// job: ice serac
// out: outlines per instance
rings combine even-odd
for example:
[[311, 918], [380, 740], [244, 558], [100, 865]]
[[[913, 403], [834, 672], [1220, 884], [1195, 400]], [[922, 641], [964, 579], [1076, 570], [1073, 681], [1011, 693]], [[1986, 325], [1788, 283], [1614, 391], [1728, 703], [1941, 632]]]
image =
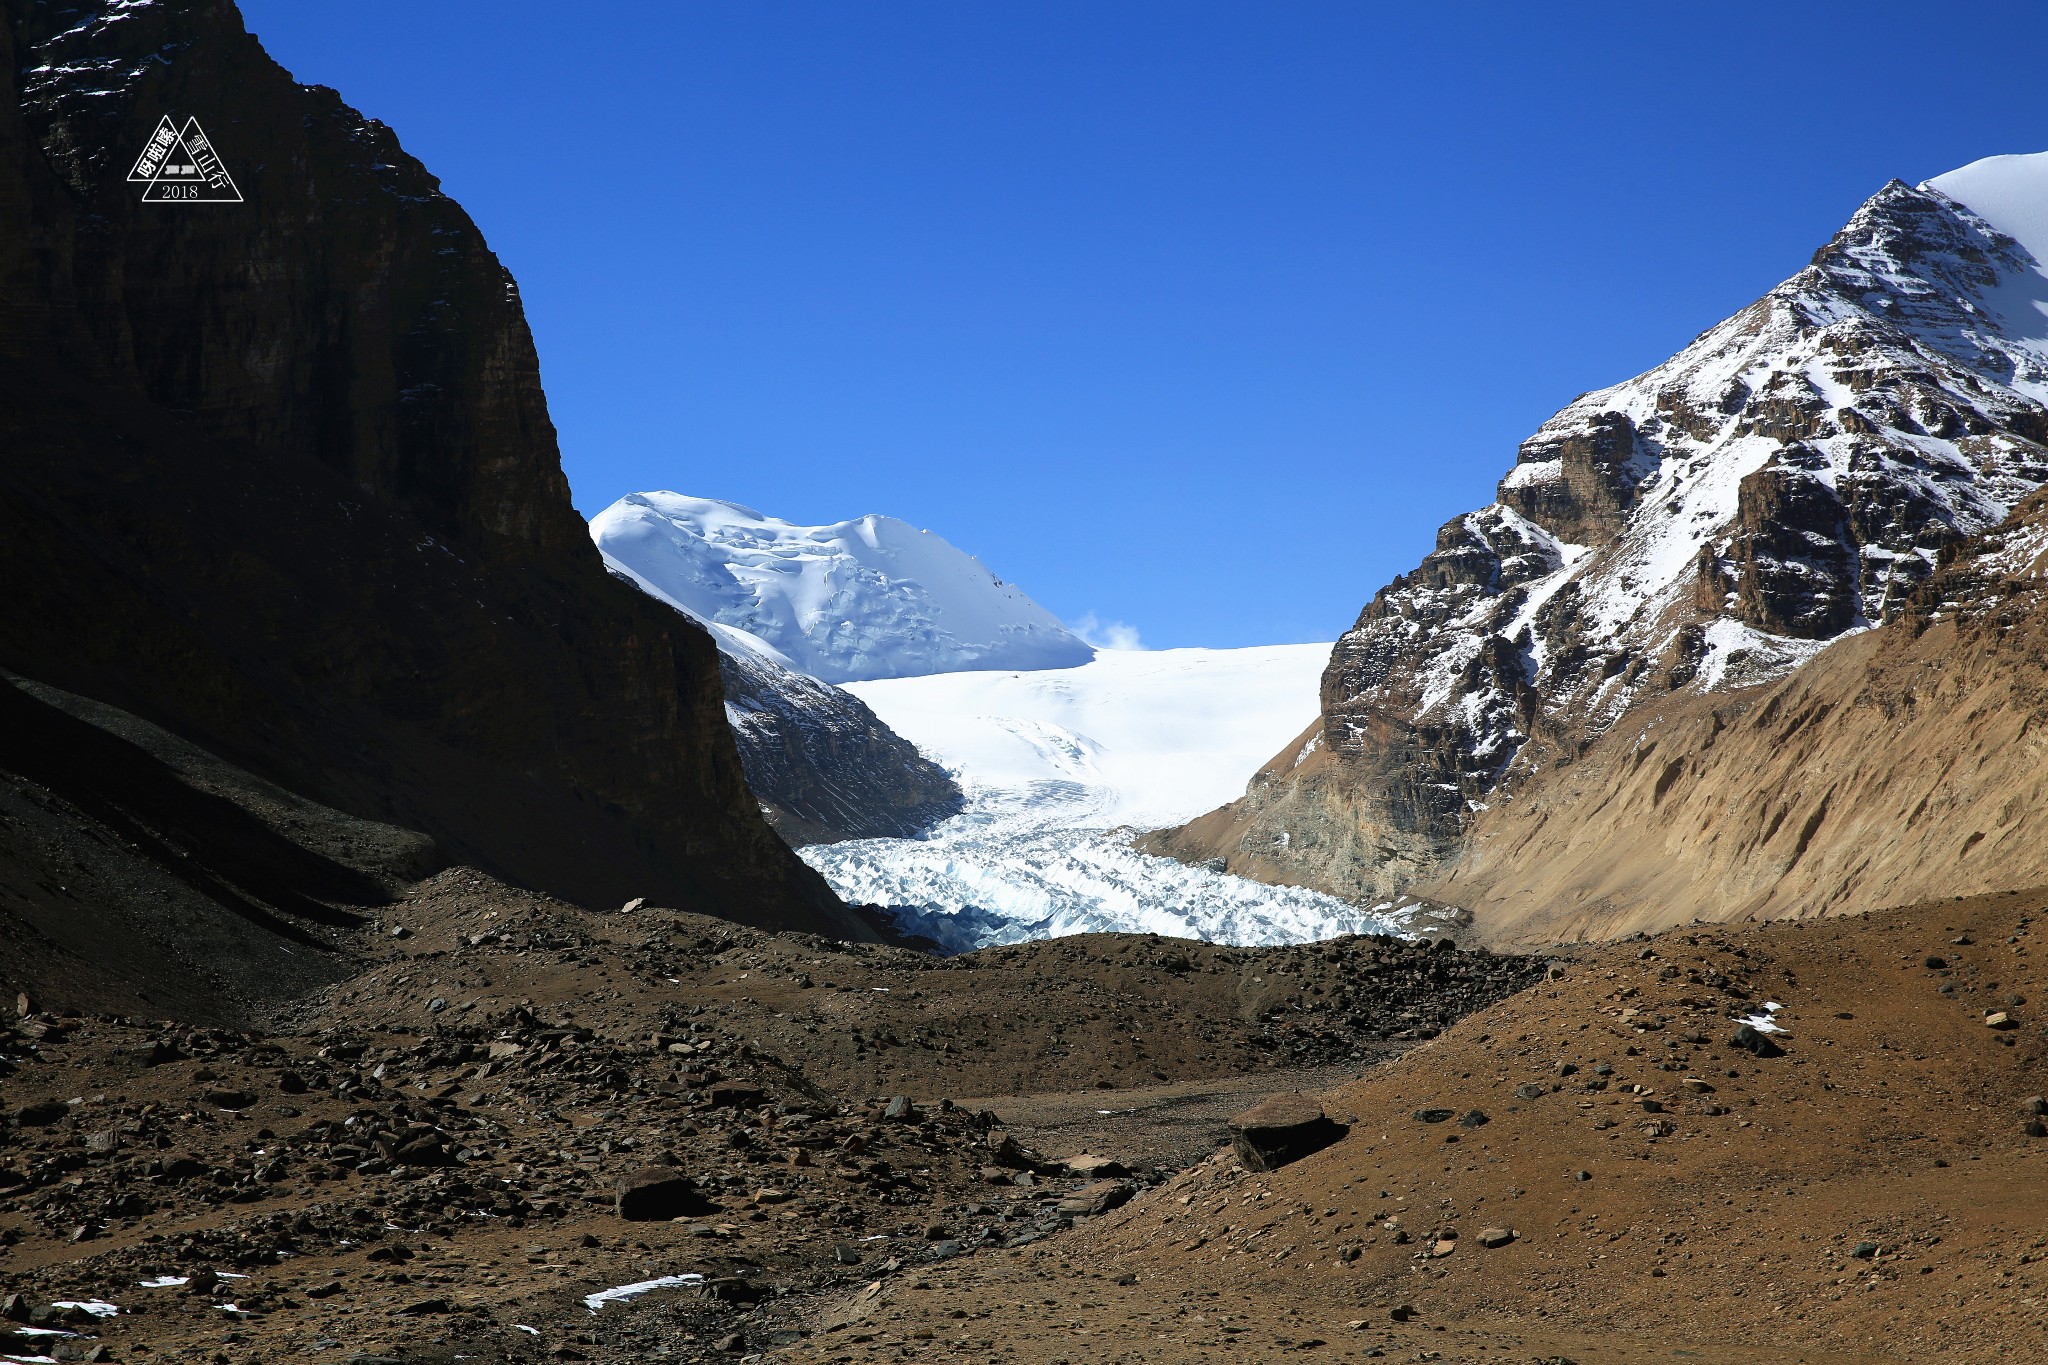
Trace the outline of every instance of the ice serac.
[[[758, 637], [734, 627], [709, 622], [706, 627], [718, 644], [726, 713], [750, 787], [771, 824], [792, 847], [859, 839], [912, 839], [961, 811], [965, 797], [951, 776], [883, 722], [852, 693], [796, 670], [787, 657]], [[606, 563], [616, 576], [690, 616], [609, 556]]]
[[1153, 839], [1153, 847], [1193, 859], [1224, 857], [1232, 871], [1362, 897], [1381, 897], [1428, 878], [1460, 844], [1475, 814], [1513, 795], [1531, 774], [1565, 765], [1645, 701], [1769, 683], [1800, 667], [1831, 641], [1891, 619], [1933, 573], [1944, 551], [1993, 526], [2048, 473], [2048, 155], [1992, 158], [1914, 188], [1896, 181], [1879, 190], [1801, 272], [1646, 374], [1575, 400], [1525, 442], [1490, 506], [1447, 523], [1421, 565], [1380, 590], [1336, 647], [1323, 681], [1321, 721], [1257, 776], [1240, 801]]
[[701, 619], [741, 629], [765, 641], [803, 672], [833, 683], [969, 670], [1062, 668], [1085, 663], [1094, 652], [1041, 606], [942, 538], [891, 517], [873, 515], [823, 526], [797, 526], [738, 504], [668, 492], [643, 492], [622, 498], [592, 519], [592, 532], [601, 549], [657, 594]]
[[[866, 934], [759, 817], [727, 729], [715, 652], [707, 635], [608, 576], [570, 503], [518, 289], [467, 216], [385, 127], [275, 65], [228, 2], [0, 0], [0, 543], [0, 666], [87, 707], [109, 707], [178, 741], [161, 748], [248, 774], [235, 791], [280, 790], [346, 820], [427, 834], [440, 854], [590, 904], [644, 897], [764, 925]], [[164, 115], [199, 118], [246, 196], [242, 203], [145, 204], [126, 173]], [[162, 847], [166, 863], [261, 942], [295, 912], [282, 903], [312, 865], [279, 846], [254, 891], [225, 865], [202, 877], [194, 849]], [[117, 913], [105, 935], [158, 933], [172, 954], [175, 918], [111, 885], [84, 899], [30, 879], [12, 881], [0, 912], [29, 928]], [[93, 794], [93, 771], [75, 771], [47, 818], [116, 830], [165, 828], [123, 787]], [[225, 810], [214, 847], [249, 851]]]

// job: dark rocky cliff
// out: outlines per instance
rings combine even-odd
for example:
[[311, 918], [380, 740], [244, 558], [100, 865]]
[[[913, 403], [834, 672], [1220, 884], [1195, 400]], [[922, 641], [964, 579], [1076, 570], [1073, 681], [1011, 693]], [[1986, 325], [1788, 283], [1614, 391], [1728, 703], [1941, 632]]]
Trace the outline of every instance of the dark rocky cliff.
[[948, 773], [883, 723], [864, 702], [843, 689], [780, 666], [770, 659], [737, 648], [721, 653], [727, 713], [749, 783], [772, 826], [794, 846], [856, 839], [917, 837], [964, 809], [964, 795]]
[[[704, 633], [609, 577], [571, 506], [516, 286], [465, 214], [384, 127], [273, 64], [229, 3], [0, 3], [0, 574], [0, 667], [124, 711], [265, 782], [342, 814], [428, 835], [444, 856], [591, 905], [639, 896], [761, 925], [871, 937], [762, 822], [726, 728], [715, 649]], [[246, 198], [242, 203], [145, 203], [125, 175], [163, 114], [199, 117]], [[84, 911], [47, 886], [4, 910], [32, 924]], [[0, 739], [0, 767], [25, 767]]]

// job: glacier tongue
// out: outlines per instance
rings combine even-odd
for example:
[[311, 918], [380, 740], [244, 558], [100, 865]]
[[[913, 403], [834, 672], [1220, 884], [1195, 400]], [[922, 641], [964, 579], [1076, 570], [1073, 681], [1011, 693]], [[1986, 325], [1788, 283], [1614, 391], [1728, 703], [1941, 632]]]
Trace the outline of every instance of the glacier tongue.
[[1367, 908], [1316, 891], [1267, 885], [1136, 851], [1128, 845], [1135, 828], [1184, 818], [1237, 793], [1266, 756], [1296, 735], [1315, 710], [1318, 681], [1328, 645], [1104, 653], [1082, 667], [1026, 673], [958, 673], [850, 685], [890, 725], [956, 774], [967, 794], [968, 809], [918, 840], [868, 839], [800, 850], [846, 900], [891, 906], [904, 929], [933, 938], [952, 951], [1079, 932], [1146, 932], [1239, 944], [1310, 942], [1349, 933], [1412, 933], [1419, 907]]

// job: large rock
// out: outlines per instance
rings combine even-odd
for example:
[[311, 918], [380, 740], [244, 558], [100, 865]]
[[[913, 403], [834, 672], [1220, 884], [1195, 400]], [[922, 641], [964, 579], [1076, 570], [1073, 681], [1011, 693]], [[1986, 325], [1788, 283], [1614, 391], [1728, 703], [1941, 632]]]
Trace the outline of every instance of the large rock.
[[1057, 1205], [1058, 1212], [1072, 1216], [1094, 1216], [1110, 1211], [1129, 1201], [1135, 1190], [1128, 1182], [1116, 1180], [1097, 1180], [1083, 1186], [1064, 1197]]
[[714, 1206], [701, 1195], [687, 1176], [674, 1166], [654, 1165], [637, 1169], [621, 1179], [616, 1188], [616, 1213], [622, 1219], [628, 1221], [663, 1221], [707, 1212]]
[[1319, 1102], [1296, 1091], [1272, 1096], [1229, 1121], [1233, 1150], [1250, 1171], [1272, 1171], [1337, 1143], [1348, 1133], [1348, 1125], [1330, 1119]]

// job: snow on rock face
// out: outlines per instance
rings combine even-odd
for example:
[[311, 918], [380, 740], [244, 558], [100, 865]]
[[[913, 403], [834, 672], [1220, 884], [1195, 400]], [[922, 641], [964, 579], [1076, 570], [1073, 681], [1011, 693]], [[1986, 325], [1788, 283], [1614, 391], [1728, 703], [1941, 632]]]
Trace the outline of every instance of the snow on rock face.
[[965, 670], [1062, 668], [1085, 663], [1094, 653], [1046, 610], [943, 539], [893, 518], [873, 515], [824, 526], [797, 526], [736, 504], [668, 492], [645, 492], [625, 496], [591, 520], [598, 547], [651, 593], [704, 620], [743, 629], [780, 652], [791, 667], [831, 683]]
[[1387, 908], [1367, 909], [1313, 891], [1271, 886], [1137, 852], [1129, 846], [1130, 828], [1184, 818], [1236, 793], [1269, 752], [1299, 731], [1314, 712], [1316, 680], [1329, 647], [1304, 645], [1228, 650], [1185, 649], [1140, 653], [1106, 652], [1082, 667], [1030, 673], [961, 673], [850, 685], [885, 720], [956, 774], [968, 792], [968, 809], [919, 840], [862, 840], [803, 850], [803, 854], [847, 900], [891, 906], [904, 926], [956, 950], [1079, 932], [1151, 932], [1234, 943], [1304, 942], [1355, 932], [1406, 932], [1410, 916]]
[[[1932, 573], [1941, 548], [1993, 526], [2048, 473], [2048, 155], [1991, 158], [1914, 188], [1895, 181], [1871, 198], [1803, 270], [1648, 373], [1577, 399], [1526, 440], [1493, 505], [1449, 522], [1421, 566], [1382, 589], [1336, 646], [1323, 683], [1323, 747], [1341, 773], [1289, 798], [1287, 776], [1267, 774], [1242, 810], [1265, 812], [1240, 832], [1262, 850], [1305, 800], [1336, 812], [1335, 788], [1391, 829], [1423, 834], [1448, 852], [1475, 802], [1538, 762], [1604, 731], [1637, 699], [1671, 690], [1739, 687], [1782, 677], [1831, 640], [1889, 618]], [[1307, 856], [1276, 868], [1278, 875], [1365, 896], [1398, 889], [1356, 868], [1333, 880]]]

